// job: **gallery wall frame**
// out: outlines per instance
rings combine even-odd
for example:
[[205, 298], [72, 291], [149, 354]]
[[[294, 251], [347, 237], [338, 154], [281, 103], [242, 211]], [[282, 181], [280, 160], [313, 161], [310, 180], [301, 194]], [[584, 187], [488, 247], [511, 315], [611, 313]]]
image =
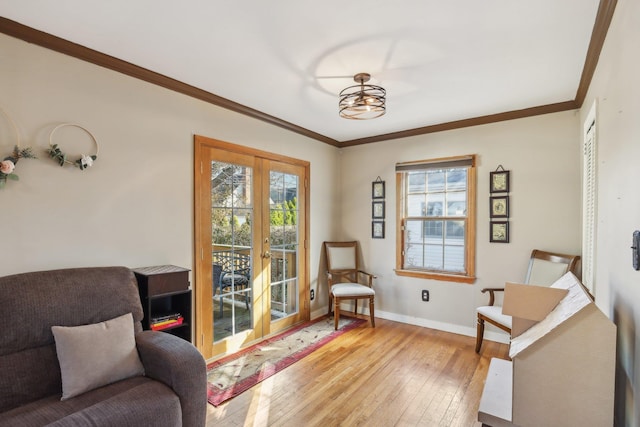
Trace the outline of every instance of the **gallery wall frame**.
[[490, 218], [509, 218], [509, 198], [508, 194], [503, 196], [496, 196], [490, 197]]
[[372, 238], [383, 239], [384, 239], [385, 235], [385, 222], [383, 221], [379, 221], [375, 220], [373, 221], [372, 222]]
[[377, 180], [373, 182], [372, 183], [372, 199], [384, 199], [385, 197], [385, 182], [381, 180]]
[[509, 221], [497, 221], [493, 222], [490, 222], [490, 242], [501, 243], [509, 243]]
[[506, 169], [500, 164], [495, 170], [490, 172], [489, 177], [490, 178], [489, 189], [490, 196], [489, 201], [490, 231], [489, 229], [490, 242], [501, 243], [509, 243], [510, 238], [509, 233], [510, 199], [509, 193], [510, 189], [510, 171]]
[[495, 171], [490, 172], [490, 193], [495, 193], [510, 192], [510, 171], [506, 170], [500, 164]]
[[379, 239], [384, 239], [385, 235], [385, 200], [385, 182], [379, 175], [372, 183], [372, 213], [371, 215], [372, 219], [371, 228], [372, 238]]
[[385, 201], [373, 201], [372, 204], [372, 218], [375, 219], [384, 219], [385, 217]]

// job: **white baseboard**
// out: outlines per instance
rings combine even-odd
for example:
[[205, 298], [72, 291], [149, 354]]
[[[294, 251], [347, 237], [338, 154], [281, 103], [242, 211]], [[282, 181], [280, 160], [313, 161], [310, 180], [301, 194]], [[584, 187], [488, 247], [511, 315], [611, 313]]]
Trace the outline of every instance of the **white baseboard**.
[[324, 308], [311, 312], [310, 316], [310, 320], [314, 320], [327, 314], [327, 309], [326, 307]]
[[[410, 316], [376, 310], [376, 317], [382, 318], [388, 320], [429, 328], [443, 331], [472, 337], [476, 337], [476, 327], [466, 327], [459, 325]], [[489, 331], [485, 329], [484, 335], [484, 339], [487, 340], [508, 344], [509, 342], [509, 336], [505, 333]]]
[[[476, 327], [469, 327], [426, 319], [377, 310], [375, 310], [376, 317], [397, 322], [449, 332], [472, 337], [476, 336]], [[506, 333], [490, 331], [485, 329], [484, 335], [484, 339], [501, 343], [509, 344], [509, 337]], [[326, 307], [318, 310], [311, 313], [311, 320], [320, 317], [327, 313]], [[340, 306], [345, 311], [353, 310], [353, 306]], [[368, 310], [365, 306], [364, 310], [358, 310], [363, 314], [368, 315]]]

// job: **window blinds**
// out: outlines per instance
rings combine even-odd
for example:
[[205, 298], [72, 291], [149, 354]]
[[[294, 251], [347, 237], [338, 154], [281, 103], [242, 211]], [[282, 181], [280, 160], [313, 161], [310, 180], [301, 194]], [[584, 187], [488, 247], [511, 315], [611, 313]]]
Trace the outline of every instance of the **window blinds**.
[[596, 168], [596, 125], [595, 120], [589, 120], [584, 140], [583, 177], [583, 237], [582, 260], [582, 267], [583, 271], [582, 280], [586, 287], [593, 292], [594, 288], [594, 275], [596, 226], [596, 197], [597, 191]]
[[438, 159], [425, 161], [411, 162], [397, 163], [395, 168], [396, 172], [414, 171], [418, 170], [437, 169], [443, 169], [459, 167], [468, 167], [475, 166], [475, 156], [465, 156], [463, 157], [459, 157], [447, 159]]

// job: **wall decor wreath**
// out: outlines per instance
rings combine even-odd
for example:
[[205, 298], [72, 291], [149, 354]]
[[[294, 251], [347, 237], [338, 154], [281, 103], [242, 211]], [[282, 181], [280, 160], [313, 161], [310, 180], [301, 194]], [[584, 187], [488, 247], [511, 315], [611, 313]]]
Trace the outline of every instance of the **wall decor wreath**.
[[0, 188], [3, 188], [8, 180], [12, 180], [16, 181], [20, 179], [15, 172], [16, 165], [21, 158], [36, 158], [31, 149], [32, 148], [20, 148], [20, 136], [16, 124], [4, 109], [0, 108], [0, 112], [6, 117], [12, 126], [15, 132], [17, 140], [17, 143], [14, 147], [12, 154], [5, 157], [0, 163]]
[[[66, 164], [70, 164], [82, 170], [84, 170], [92, 166], [97, 159], [98, 149], [99, 149], [97, 141], [93, 134], [85, 128], [79, 125], [70, 123], [64, 123], [55, 127], [51, 132], [49, 136], [49, 147], [47, 150], [49, 157], [55, 160], [62, 168]], [[68, 160], [66, 153], [62, 151], [59, 145], [53, 143], [53, 137], [55, 132], [59, 129], [65, 127], [75, 127], [81, 129], [89, 135], [95, 146], [95, 154], [89, 155], [82, 154], [75, 160]]]

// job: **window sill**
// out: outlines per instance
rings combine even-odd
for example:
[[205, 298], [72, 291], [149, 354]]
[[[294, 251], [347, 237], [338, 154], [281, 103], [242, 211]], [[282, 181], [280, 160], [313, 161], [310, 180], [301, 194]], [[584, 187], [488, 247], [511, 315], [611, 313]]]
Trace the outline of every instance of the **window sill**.
[[414, 270], [410, 270], [394, 269], [395, 273], [399, 276], [413, 277], [417, 278], [438, 280], [443, 281], [472, 284], [475, 282], [476, 278], [475, 276], [471, 276], [451, 274], [430, 272]]

